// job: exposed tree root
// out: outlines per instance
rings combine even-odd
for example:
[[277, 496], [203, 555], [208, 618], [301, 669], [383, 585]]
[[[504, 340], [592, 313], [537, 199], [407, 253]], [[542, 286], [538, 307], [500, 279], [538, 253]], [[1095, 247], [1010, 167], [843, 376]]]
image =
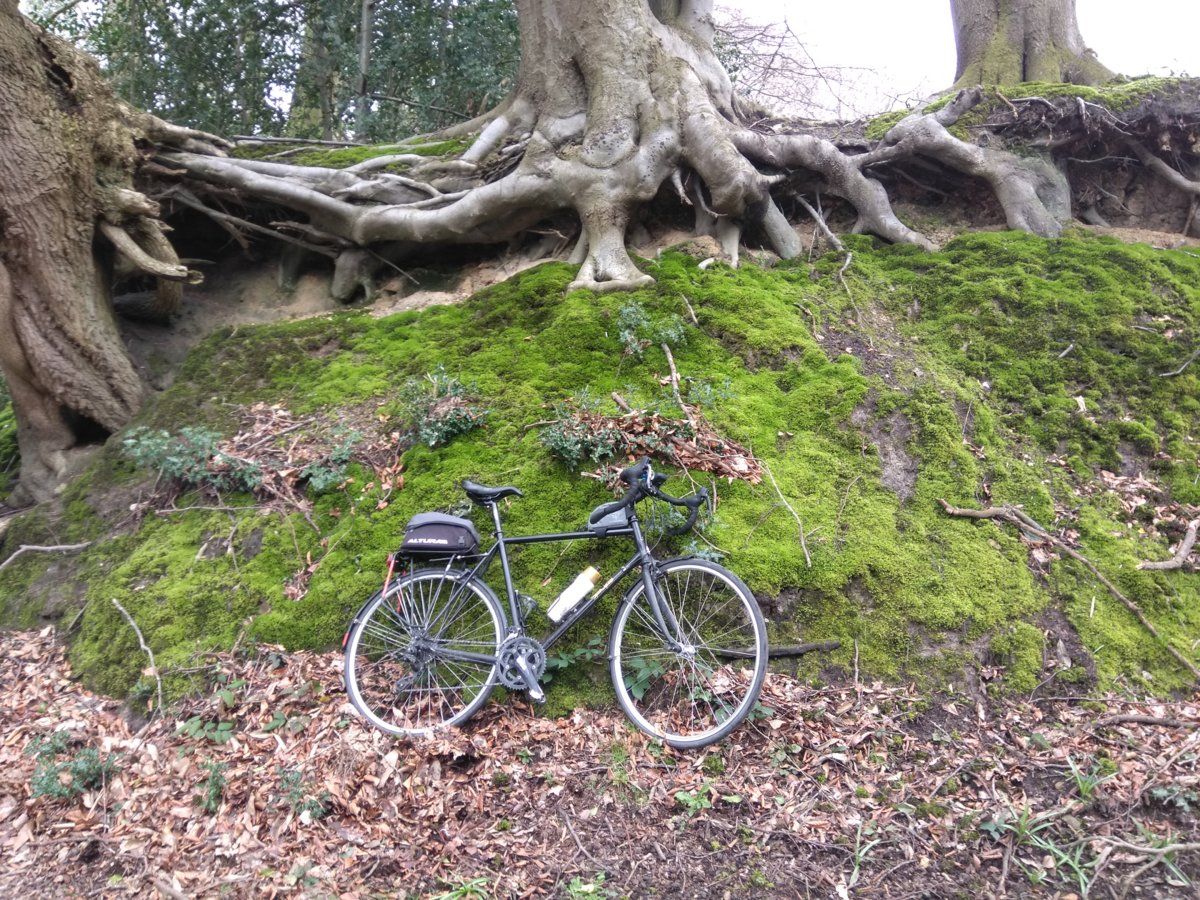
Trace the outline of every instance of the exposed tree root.
[[1196, 543], [1198, 534], [1200, 530], [1200, 519], [1195, 519], [1190, 522], [1187, 528], [1186, 533], [1175, 554], [1171, 559], [1164, 561], [1144, 561], [1138, 564], [1138, 569], [1165, 571], [1180, 569], [1184, 567]]
[[995, 519], [1009, 523], [1036, 539], [1050, 543], [1062, 552], [1082, 565], [1120, 602], [1132, 613], [1146, 631], [1159, 642], [1168, 653], [1196, 679], [1200, 682], [1200, 669], [1165, 639], [1144, 614], [1140, 607], [1126, 596], [1107, 578], [1097, 568], [1089, 559], [1044, 528], [1016, 506], [989, 507], [984, 509], [968, 509], [956, 507], [941, 498], [939, 502], [948, 515], [976, 519]]

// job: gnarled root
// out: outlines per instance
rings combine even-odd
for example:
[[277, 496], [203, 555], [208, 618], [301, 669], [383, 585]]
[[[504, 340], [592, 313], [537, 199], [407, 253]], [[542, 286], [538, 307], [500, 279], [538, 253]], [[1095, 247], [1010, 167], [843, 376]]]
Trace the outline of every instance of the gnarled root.
[[985, 148], [959, 140], [947, 129], [983, 99], [982, 88], [974, 87], [960, 92], [950, 104], [933, 113], [909, 115], [888, 132], [881, 147], [852, 159], [859, 170], [884, 162], [918, 155], [933, 159], [959, 172], [983, 179], [991, 186], [1004, 211], [1009, 227], [1048, 237], [1059, 236], [1064, 222], [1070, 218], [1070, 189], [1065, 177], [1047, 160], [1019, 157], [1006, 151]]

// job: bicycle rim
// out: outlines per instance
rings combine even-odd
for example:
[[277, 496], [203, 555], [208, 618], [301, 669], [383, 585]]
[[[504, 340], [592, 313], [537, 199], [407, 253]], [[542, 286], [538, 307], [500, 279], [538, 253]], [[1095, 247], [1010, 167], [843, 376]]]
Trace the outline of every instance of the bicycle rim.
[[426, 569], [402, 578], [368, 607], [350, 634], [346, 649], [345, 670], [347, 692], [353, 705], [374, 726], [392, 734], [410, 736], [427, 735], [438, 729], [463, 724], [486, 700], [496, 682], [495, 663], [446, 658], [447, 652], [467, 652], [494, 656], [503, 635], [504, 621], [498, 602], [486, 587], [476, 580], [464, 583], [465, 573]]
[[733, 573], [706, 561], [688, 560], [664, 564], [655, 582], [656, 590], [678, 620], [684, 643], [678, 647], [661, 631], [641, 584], [635, 587], [621, 607], [613, 626], [611, 674], [618, 698], [626, 714], [641, 730], [680, 748], [698, 748], [722, 739], [744, 719], [757, 699], [767, 667], [766, 629], [754, 597]]

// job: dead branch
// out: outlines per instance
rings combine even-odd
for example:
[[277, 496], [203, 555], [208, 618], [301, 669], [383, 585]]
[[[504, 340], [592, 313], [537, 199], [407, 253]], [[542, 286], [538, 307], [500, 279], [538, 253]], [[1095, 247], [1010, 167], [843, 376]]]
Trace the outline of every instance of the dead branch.
[[803, 521], [796, 511], [784, 496], [767, 463], [763, 460], [762, 465], [772, 484], [780, 500], [795, 520], [798, 526], [799, 539], [805, 558], [807, 567], [812, 568], [811, 557], [807, 546]]
[[1045, 529], [1017, 507], [1013, 506], [993, 507], [982, 509], [967, 509], [955, 507], [942, 498], [939, 503], [948, 515], [976, 519], [999, 519], [1054, 545], [1065, 554], [1081, 564], [1120, 602], [1131, 612], [1147, 632], [1155, 638], [1195, 679], [1200, 680], [1200, 669], [1161, 636], [1160, 632], [1147, 618], [1139, 606], [1123, 594], [1109, 579], [1104, 576], [1088, 558]]
[[673, 394], [676, 402], [683, 411], [691, 428], [696, 430], [696, 422], [692, 411], [683, 401], [679, 388], [679, 376], [671, 350], [668, 343], [664, 342], [660, 345], [664, 352], [670, 369], [670, 381]]
[[153, 652], [146, 642], [142, 632], [131, 615], [116, 598], [111, 598], [112, 603], [136, 634], [140, 647], [146, 654], [149, 660], [151, 670], [156, 680], [157, 692], [157, 705], [154, 712], [159, 713], [164, 709], [162, 682]]
[[1097, 728], [1125, 724], [1140, 724], [1172, 728], [1190, 728], [1195, 726], [1189, 723], [1185, 723], [1179, 720], [1138, 714], [1119, 714], [1105, 717], [1098, 720], [1093, 726]]
[[66, 552], [79, 550], [88, 547], [92, 542], [89, 541], [75, 544], [53, 545], [22, 545], [0, 565], [0, 570], [4, 569], [24, 553], [29, 552]]
[[1200, 348], [1198, 348], [1177, 368], [1167, 372], [1159, 373], [1159, 377], [1175, 377], [1185, 372], [1190, 366], [1194, 362], [1200, 357]]
[[1200, 519], [1194, 519], [1188, 526], [1186, 533], [1175, 554], [1171, 559], [1164, 561], [1144, 561], [1138, 564], [1138, 569], [1149, 570], [1174, 570], [1182, 568], [1195, 545], [1200, 527]]

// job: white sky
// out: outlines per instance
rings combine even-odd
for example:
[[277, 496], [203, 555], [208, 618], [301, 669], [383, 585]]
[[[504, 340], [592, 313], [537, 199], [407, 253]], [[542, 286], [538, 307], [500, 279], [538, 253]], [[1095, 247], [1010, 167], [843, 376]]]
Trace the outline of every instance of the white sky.
[[[748, 18], [766, 22], [788, 21], [817, 64], [862, 68], [844, 95], [844, 116], [882, 111], [909, 97], [922, 98], [952, 84], [955, 59], [949, 0], [816, 0], [718, 0], [720, 6], [739, 10]], [[1140, 0], [1134, 5], [1125, 0], [1078, 0], [1078, 14], [1083, 38], [1109, 68], [1126, 75], [1157, 74], [1188, 74], [1200, 77], [1200, 2], [1196, 0]]]

